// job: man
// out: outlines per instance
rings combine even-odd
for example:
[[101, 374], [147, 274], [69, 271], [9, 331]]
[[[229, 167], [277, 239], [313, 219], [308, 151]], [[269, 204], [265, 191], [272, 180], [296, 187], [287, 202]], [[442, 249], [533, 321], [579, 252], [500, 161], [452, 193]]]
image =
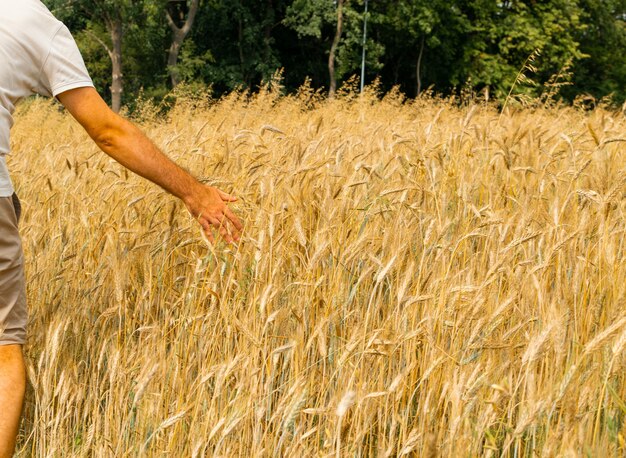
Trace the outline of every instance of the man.
[[112, 112], [95, 90], [78, 49], [68, 29], [54, 17], [39, 0], [0, 0], [0, 458], [9, 458], [14, 452], [25, 389], [25, 372], [22, 349], [25, 342], [27, 317], [22, 250], [18, 230], [20, 207], [9, 176], [5, 156], [9, 154], [9, 133], [13, 122], [12, 114], [19, 99], [36, 94], [56, 97], [85, 129], [102, 150], [129, 169], [155, 183], [183, 201], [189, 211], [199, 222], [210, 241], [214, 242], [213, 229], [229, 244], [238, 241], [243, 226], [226, 204], [237, 199], [217, 189], [201, 184], [161, 153], [155, 145], [132, 124]]

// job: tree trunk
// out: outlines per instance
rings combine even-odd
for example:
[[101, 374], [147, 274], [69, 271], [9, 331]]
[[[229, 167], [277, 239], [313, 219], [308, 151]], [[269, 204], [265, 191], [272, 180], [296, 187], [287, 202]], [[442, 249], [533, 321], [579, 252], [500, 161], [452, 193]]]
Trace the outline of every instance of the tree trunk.
[[177, 67], [179, 54], [182, 44], [184, 40], [180, 33], [174, 32], [172, 42], [168, 52], [168, 59], [167, 63], [168, 67], [168, 71], [171, 81], [172, 87], [176, 87], [180, 82], [180, 75], [179, 71]]
[[273, 0], [267, 0], [266, 3], [267, 13], [265, 21], [264, 30], [264, 54], [265, 58], [268, 63], [271, 56], [271, 37], [275, 19], [275, 14]]
[[266, 15], [266, 23], [264, 28], [264, 32], [265, 38], [269, 38], [271, 35], [272, 26], [274, 22], [275, 17], [274, 16], [274, 0], [266, 0], [266, 6], [267, 10]]
[[337, 83], [335, 73], [335, 58], [340, 39], [341, 39], [343, 28], [343, 10], [344, 0], [338, 0], [337, 13], [337, 25], [335, 37], [334, 37], [329, 56], [328, 67], [330, 80], [329, 97], [332, 98], [335, 96]]
[[112, 48], [110, 51], [110, 55], [112, 63], [112, 84], [110, 88], [112, 100], [112, 110], [117, 113], [120, 111], [122, 103], [123, 83], [123, 67], [122, 56], [123, 26], [121, 16], [117, 16], [107, 20], [106, 25], [111, 37], [112, 43]]
[[421, 64], [424, 48], [425, 37], [423, 35], [422, 37], [421, 44], [416, 67], [417, 89], [417, 96], [419, 96], [421, 92], [421, 88], [422, 84], [421, 79]]
[[238, 47], [240, 64], [241, 74], [242, 80], [247, 82], [246, 79], [245, 58], [243, 48], [243, 21], [240, 15], [238, 22]]
[[166, 18], [169, 26], [173, 33], [172, 42], [168, 54], [168, 70], [173, 88], [176, 87], [180, 82], [180, 74], [177, 67], [179, 54], [183, 43], [193, 27], [199, 6], [199, 0], [192, 0], [188, 15], [182, 27], [179, 27], [171, 16], [169, 11], [166, 9]]

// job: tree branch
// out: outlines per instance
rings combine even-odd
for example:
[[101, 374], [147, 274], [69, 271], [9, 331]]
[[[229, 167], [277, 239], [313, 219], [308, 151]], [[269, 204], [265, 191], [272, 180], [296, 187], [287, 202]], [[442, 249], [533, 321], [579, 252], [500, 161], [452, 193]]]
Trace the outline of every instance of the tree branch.
[[107, 52], [110, 58], [113, 59], [113, 52], [105, 42], [101, 39], [94, 33], [88, 29], [85, 29], [85, 32], [91, 37], [99, 43]]
[[166, 10], [166, 19], [169, 26], [172, 30], [172, 31], [176, 33], [177, 32], [180, 30], [171, 17], [169, 11]]
[[183, 34], [187, 36], [193, 26], [199, 7], [199, 0], [192, 0], [190, 8], [187, 19], [182, 29]]
[[184, 24], [182, 28], [178, 27], [172, 18], [169, 11], [166, 10], [166, 19], [169, 26], [172, 31], [176, 34], [181, 34], [184, 38], [188, 35], [192, 28], [199, 8], [199, 0], [192, 0], [188, 14]]

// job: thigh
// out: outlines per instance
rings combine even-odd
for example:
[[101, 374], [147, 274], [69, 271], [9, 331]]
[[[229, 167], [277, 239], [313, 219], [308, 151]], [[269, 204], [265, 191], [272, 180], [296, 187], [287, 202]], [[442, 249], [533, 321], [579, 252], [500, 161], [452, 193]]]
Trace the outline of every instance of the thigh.
[[12, 197], [0, 197], [0, 250], [0, 345], [17, 344], [25, 344], [27, 315], [22, 247], [18, 229], [18, 221], [17, 208]]

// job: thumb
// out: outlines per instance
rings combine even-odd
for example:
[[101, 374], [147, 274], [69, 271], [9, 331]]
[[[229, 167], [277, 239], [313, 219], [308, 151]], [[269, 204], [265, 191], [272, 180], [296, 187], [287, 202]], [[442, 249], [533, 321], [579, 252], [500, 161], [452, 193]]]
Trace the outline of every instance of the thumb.
[[237, 201], [237, 198], [218, 189], [218, 192], [219, 194], [222, 199], [223, 200], [227, 202], [233, 202]]

